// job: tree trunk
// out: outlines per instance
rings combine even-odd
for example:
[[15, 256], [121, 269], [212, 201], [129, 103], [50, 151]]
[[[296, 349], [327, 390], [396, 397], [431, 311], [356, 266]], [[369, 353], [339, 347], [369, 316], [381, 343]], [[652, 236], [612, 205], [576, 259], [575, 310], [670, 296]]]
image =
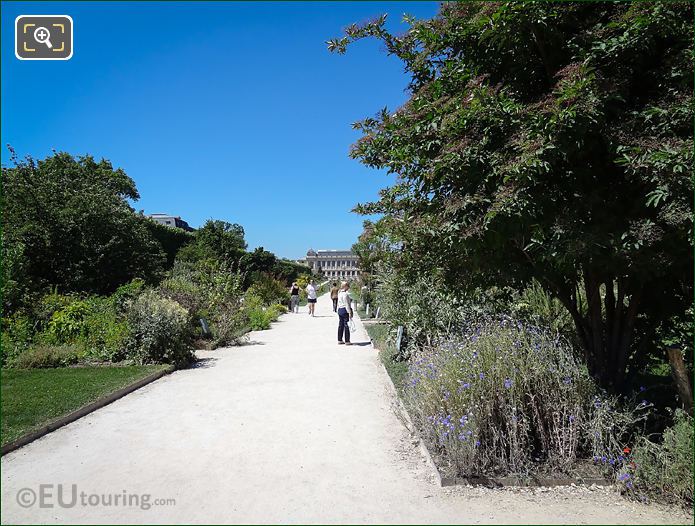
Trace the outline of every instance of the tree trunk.
[[[551, 284], [551, 291], [563, 304], [571, 314], [584, 350], [585, 359], [591, 375], [598, 380], [602, 386], [620, 390], [624, 384], [634, 333], [634, 329], [641, 302], [641, 289], [627, 291], [629, 281], [623, 277], [615, 278], [596, 269], [589, 268], [583, 271], [583, 287], [586, 298], [586, 310], [581, 307], [577, 292], [573, 293]], [[601, 285], [605, 285], [605, 295], [601, 296]]]
[[666, 351], [677, 390], [682, 402], [684, 410], [691, 416], [693, 416], [693, 391], [687, 369], [683, 360], [682, 354], [680, 349], [676, 347], [670, 347]]

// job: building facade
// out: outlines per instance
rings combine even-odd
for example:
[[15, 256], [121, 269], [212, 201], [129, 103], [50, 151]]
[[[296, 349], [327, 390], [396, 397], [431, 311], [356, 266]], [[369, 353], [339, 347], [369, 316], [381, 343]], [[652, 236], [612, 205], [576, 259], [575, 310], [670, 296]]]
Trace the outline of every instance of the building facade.
[[149, 214], [147, 217], [160, 224], [166, 226], [180, 228], [187, 231], [193, 231], [194, 229], [190, 227], [188, 223], [180, 218], [179, 216], [174, 216], [167, 214], [161, 214]]
[[308, 266], [314, 271], [323, 275], [329, 279], [344, 280], [349, 281], [357, 279], [360, 274], [357, 256], [350, 251], [342, 250], [321, 250], [315, 251], [311, 248], [307, 253], [306, 259], [298, 261]]

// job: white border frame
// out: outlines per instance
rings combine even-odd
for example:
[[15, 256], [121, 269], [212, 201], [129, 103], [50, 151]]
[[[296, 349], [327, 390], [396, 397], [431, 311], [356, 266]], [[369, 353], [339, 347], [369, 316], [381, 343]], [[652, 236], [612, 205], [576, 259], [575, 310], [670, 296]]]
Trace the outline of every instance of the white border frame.
[[[71, 16], [62, 14], [48, 15], [36, 15], [24, 14], [16, 17], [15, 22], [15, 55], [17, 59], [22, 60], [45, 60], [43, 61], [67, 60], [71, 59], [74, 53], [74, 22]], [[48, 58], [38, 57], [34, 58], [22, 57], [18, 54], [18, 22], [25, 17], [41, 18], [54, 17], [63, 17], [70, 20], [70, 28], [71, 50], [70, 55], [66, 57]]]

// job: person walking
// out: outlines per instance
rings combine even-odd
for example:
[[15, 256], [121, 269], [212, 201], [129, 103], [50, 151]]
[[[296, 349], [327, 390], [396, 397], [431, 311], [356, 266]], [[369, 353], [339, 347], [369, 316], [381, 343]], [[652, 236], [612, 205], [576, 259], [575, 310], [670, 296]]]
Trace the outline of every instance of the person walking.
[[296, 282], [293, 282], [289, 290], [290, 296], [290, 311], [294, 313], [298, 313], [299, 308], [299, 304], [300, 298], [299, 299], [300, 290]]
[[337, 313], [337, 306], [339, 290], [337, 286], [337, 283], [334, 282], [330, 291], [330, 296], [332, 300], [333, 304], [333, 311]]
[[306, 288], [309, 313], [313, 318], [314, 315], [315, 307], [317, 300], [317, 292], [314, 280], [312, 279]]
[[350, 331], [349, 324], [353, 317], [352, 303], [352, 299], [349, 294], [349, 285], [345, 280], [341, 284], [340, 290], [337, 301], [337, 310], [339, 318], [338, 331], [338, 344], [351, 345], [350, 338]]

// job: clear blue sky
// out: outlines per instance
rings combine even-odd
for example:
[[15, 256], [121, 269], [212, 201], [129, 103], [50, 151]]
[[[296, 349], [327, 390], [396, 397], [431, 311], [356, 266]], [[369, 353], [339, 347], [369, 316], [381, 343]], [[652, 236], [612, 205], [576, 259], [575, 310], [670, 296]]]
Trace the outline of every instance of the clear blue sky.
[[[389, 29], [404, 32], [403, 12], [422, 18], [434, 16], [439, 6], [434, 2], [264, 2], [260, 3], [190, 2], [2, 2], [2, 144], [11, 144], [21, 156], [46, 157], [53, 149], [109, 159], [135, 180], [141, 196], [134, 208], [179, 215], [197, 228], [209, 217], [242, 224], [250, 247], [262, 246], [282, 257], [301, 258], [308, 248], [349, 248], [361, 231], [362, 217], [349, 212], [356, 203], [372, 200], [392, 179], [347, 157], [349, 147], [359, 136], [350, 123], [374, 114], [385, 105], [394, 110], [406, 100], [407, 78], [398, 59], [388, 56], [377, 41], [358, 42], [343, 56], [327, 52], [325, 41], [342, 35], [343, 27], [389, 12]], [[68, 61], [18, 61], [14, 55], [14, 20], [18, 14], [70, 14], [74, 21], [74, 57]], [[8, 155], [3, 145], [2, 161], [7, 166]]]

